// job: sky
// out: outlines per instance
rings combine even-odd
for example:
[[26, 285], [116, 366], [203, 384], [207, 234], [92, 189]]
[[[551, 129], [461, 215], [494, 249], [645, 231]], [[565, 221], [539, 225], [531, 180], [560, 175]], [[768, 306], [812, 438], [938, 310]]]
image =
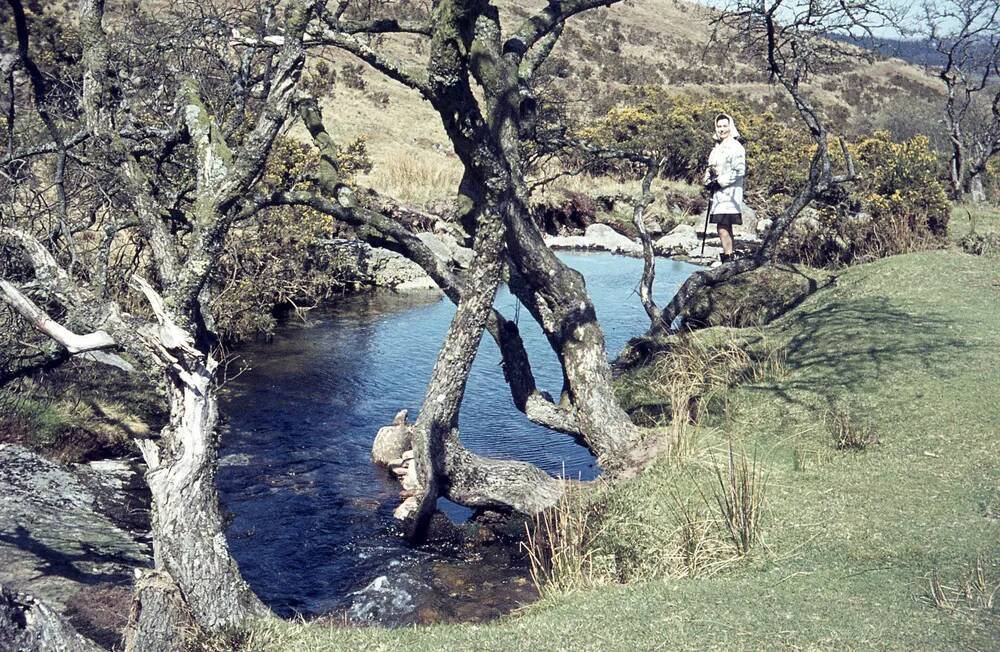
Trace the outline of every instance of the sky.
[[[919, 1], [913, 2], [902, 2], [898, 0], [890, 0], [905, 11], [904, 19], [895, 24], [872, 30], [875, 36], [881, 38], [918, 38], [911, 33], [921, 27], [923, 15], [923, 2]], [[697, 4], [718, 8], [731, 7], [736, 5], [741, 0], [692, 0]], [[809, 0], [785, 0], [784, 5], [792, 11], [796, 8], [805, 6]], [[910, 32], [910, 36], [904, 36], [901, 32], [900, 27]], [[931, 3], [941, 7], [951, 3], [945, 2]], [[775, 0], [765, 0], [770, 6]], [[748, 1], [742, 0], [744, 4]], [[790, 11], [784, 14], [789, 15]]]

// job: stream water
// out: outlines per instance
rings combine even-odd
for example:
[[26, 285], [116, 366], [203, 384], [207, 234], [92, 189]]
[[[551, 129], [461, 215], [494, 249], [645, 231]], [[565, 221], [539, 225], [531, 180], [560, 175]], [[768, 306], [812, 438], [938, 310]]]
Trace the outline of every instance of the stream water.
[[[248, 346], [242, 353], [250, 368], [227, 384], [221, 406], [226, 419], [218, 481], [223, 508], [232, 516], [227, 537], [245, 578], [267, 604], [281, 615], [329, 615], [345, 622], [397, 625], [445, 620], [482, 620], [498, 616], [535, 597], [524, 559], [504, 546], [434, 545], [410, 547], [398, 536], [391, 513], [399, 502], [397, 482], [369, 461], [374, 433], [404, 407], [415, 417], [439, 347], [454, 312], [453, 304], [435, 294], [376, 293], [340, 299], [332, 308], [310, 313], [309, 323], [291, 322], [280, 326], [272, 341]], [[531, 424], [513, 405], [499, 365], [500, 354], [488, 335], [481, 345], [469, 382], [460, 421], [463, 443], [478, 454], [531, 461], [552, 474], [592, 479], [599, 471], [590, 453], [570, 438]], [[634, 290], [641, 273], [641, 260], [602, 254], [564, 254], [561, 259], [584, 274], [612, 356], [648, 323]], [[504, 288], [495, 303], [508, 318], [517, 317], [539, 387], [559, 396], [562, 372], [540, 329]], [[656, 297], [662, 304], [696, 267], [685, 263], [659, 259]], [[468, 517], [467, 509], [442, 501], [440, 508], [456, 523]]]

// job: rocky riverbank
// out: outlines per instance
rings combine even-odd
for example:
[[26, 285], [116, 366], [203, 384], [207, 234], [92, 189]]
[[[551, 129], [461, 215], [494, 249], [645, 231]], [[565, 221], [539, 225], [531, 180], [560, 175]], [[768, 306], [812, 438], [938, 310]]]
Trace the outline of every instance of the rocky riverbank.
[[[709, 264], [719, 258], [721, 246], [717, 233], [711, 226], [706, 234], [703, 226], [683, 222], [653, 241], [653, 250], [656, 255], [690, 262], [696, 264]], [[551, 249], [605, 251], [621, 255], [642, 257], [642, 246], [640, 242], [623, 234], [606, 224], [598, 223], [586, 227], [582, 234], [546, 236], [545, 242]], [[749, 249], [760, 240], [758, 229], [766, 229], [767, 224], [748, 218], [745, 224], [737, 226], [734, 233], [736, 250]], [[702, 248], [703, 238], [706, 244]]]
[[147, 537], [148, 509], [137, 467], [127, 460], [113, 460], [64, 466], [44, 458], [20, 446], [0, 444], [0, 555], [0, 585], [32, 596], [56, 612], [65, 615], [77, 630], [107, 648], [116, 645], [128, 616], [130, 588], [135, 568], [152, 566], [152, 549]]
[[[395, 252], [371, 246], [359, 240], [330, 240], [327, 245], [338, 249], [341, 254], [356, 260], [358, 277], [373, 287], [392, 289], [399, 292], [436, 290], [437, 286], [420, 266]], [[682, 222], [653, 241], [655, 255], [706, 265], [718, 259], [721, 252], [721, 245], [715, 229], [710, 227], [706, 236], [703, 225]], [[594, 223], [575, 233], [560, 235], [546, 235], [544, 239], [549, 248], [560, 250], [599, 251], [635, 257], [642, 257], [642, 246], [639, 240], [631, 238], [605, 223]], [[445, 228], [430, 232], [418, 232], [417, 237], [447, 265], [455, 269], [467, 269], [472, 262], [473, 250], [461, 245], [457, 238]], [[766, 220], [758, 221], [752, 215], [734, 230], [736, 250], [751, 249], [760, 240], [760, 235], [769, 225]]]

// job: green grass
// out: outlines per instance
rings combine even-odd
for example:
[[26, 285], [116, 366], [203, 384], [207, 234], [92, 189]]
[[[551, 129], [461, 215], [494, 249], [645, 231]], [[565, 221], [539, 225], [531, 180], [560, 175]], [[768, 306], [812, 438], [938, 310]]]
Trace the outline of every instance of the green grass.
[[155, 387], [148, 386], [139, 379], [85, 365], [70, 363], [65, 367], [50, 373], [45, 387], [23, 380], [18, 390], [0, 392], [0, 443], [20, 444], [59, 462], [69, 463], [133, 453], [132, 438], [153, 436], [165, 418], [165, 403]]
[[[249, 650], [396, 650], [483, 649], [487, 650], [864, 649], [996, 649], [1000, 644], [999, 606], [987, 608], [957, 598], [949, 609], [935, 606], [930, 587], [932, 578], [957, 588], [981, 559], [986, 580], [994, 590], [1000, 583], [1000, 414], [995, 394], [1000, 382], [1000, 268], [993, 260], [944, 250], [898, 256], [844, 271], [837, 281], [764, 329], [769, 345], [784, 349], [783, 372], [732, 389], [699, 426], [699, 449], [680, 462], [665, 459], [603, 497], [607, 519], [618, 519], [628, 527], [609, 528], [602, 544], [624, 565], [653, 556], [677, 521], [671, 495], [692, 495], [694, 483], [707, 488], [728, 441], [762, 456], [768, 477], [762, 541], [748, 556], [713, 575], [679, 579], [665, 570], [657, 575], [655, 559], [630, 575], [653, 578], [547, 598], [516, 615], [488, 625], [448, 625], [392, 630], [370, 628], [342, 629], [268, 620], [252, 632]], [[862, 450], [837, 450], [828, 421], [831, 410], [856, 414], [878, 438]]]
[[979, 234], [1000, 233], [1000, 208], [988, 205], [953, 205], [948, 223], [949, 239], [954, 243], [973, 232]]

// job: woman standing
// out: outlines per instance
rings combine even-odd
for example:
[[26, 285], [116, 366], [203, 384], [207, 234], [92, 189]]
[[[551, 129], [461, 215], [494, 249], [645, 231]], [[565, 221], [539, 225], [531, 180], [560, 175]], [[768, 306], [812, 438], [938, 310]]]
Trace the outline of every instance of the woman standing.
[[721, 263], [727, 263], [733, 260], [733, 225], [742, 224], [743, 196], [744, 179], [746, 174], [745, 148], [738, 142], [739, 134], [734, 121], [728, 114], [720, 113], [715, 118], [715, 138], [716, 144], [711, 151], [705, 176], [705, 186], [711, 193], [710, 223], [716, 224], [722, 247]]

